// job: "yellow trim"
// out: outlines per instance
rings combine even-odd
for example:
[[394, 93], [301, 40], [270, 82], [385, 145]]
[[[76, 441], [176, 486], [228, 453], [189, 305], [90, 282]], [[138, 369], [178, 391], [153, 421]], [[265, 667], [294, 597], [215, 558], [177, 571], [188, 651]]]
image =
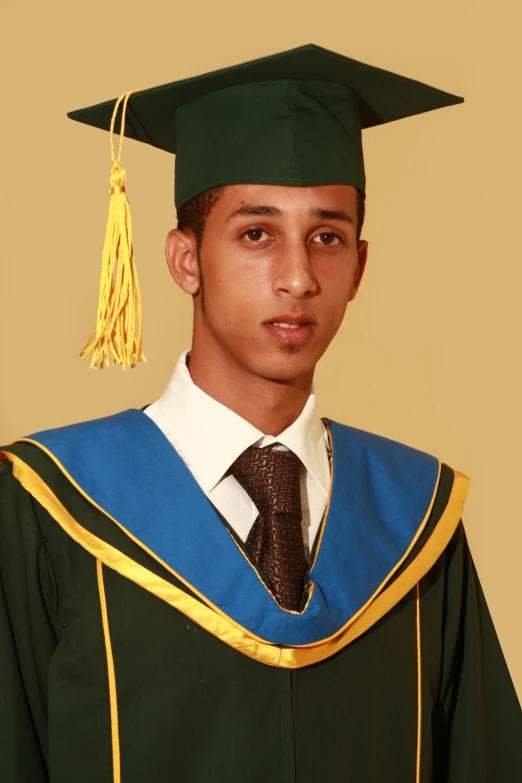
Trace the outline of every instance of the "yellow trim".
[[[164, 568], [183, 584], [203, 602], [226, 620], [231, 619], [225, 613], [171, 567], [121, 524], [117, 519], [112, 516], [85, 492], [51, 451], [37, 441], [25, 437], [16, 442], [27, 442], [38, 447], [51, 458], [67, 479], [84, 498], [114, 523], [136, 544], [145, 551]], [[409, 546], [402, 557], [395, 565], [368, 600], [348, 622], [353, 622], [367, 607], [382, 590], [409, 555], [423, 531], [430, 516], [438, 489], [441, 473], [441, 464], [438, 460], [438, 473], [432, 496], [424, 517]], [[301, 613], [291, 610], [283, 610], [293, 614], [304, 614], [309, 603], [316, 584], [312, 581], [310, 585], [309, 595], [305, 607]], [[269, 594], [272, 595], [254, 567], [242, 552], [243, 555]], [[265, 641], [258, 637], [243, 629], [253, 640]], [[328, 503], [329, 503], [333, 481], [333, 465], [332, 468]], [[333, 454], [333, 443], [329, 432], [330, 441], [332, 445], [332, 456]], [[323, 532], [326, 522], [326, 518], [322, 525]]]
[[73, 518], [38, 474], [18, 457], [6, 451], [7, 458], [13, 463], [13, 475], [50, 514], [71, 538], [107, 566], [161, 599], [231, 647], [262, 663], [283, 668], [299, 668], [313, 664], [332, 656], [366, 631], [389, 611], [410, 591], [441, 555], [451, 538], [460, 520], [470, 481], [468, 477], [456, 470], [453, 487], [446, 507], [431, 536], [415, 559], [387, 589], [375, 596], [337, 632], [330, 637], [310, 644], [290, 647], [280, 647], [254, 635], [216, 607], [210, 607], [207, 601], [202, 603], [144, 567], [84, 528]]
[[117, 694], [114, 662], [110, 634], [107, 605], [103, 573], [103, 565], [101, 561], [97, 559], [96, 566], [98, 587], [106, 654], [108, 677], [110, 712], [111, 736], [113, 767], [113, 783], [121, 783], [121, 770]]
[[[68, 472], [51, 451], [37, 441], [27, 438], [21, 438], [14, 442], [26, 442], [36, 446], [50, 457], [71, 484], [86, 500], [124, 532], [128, 538], [129, 538], [197, 596], [203, 602], [214, 609], [219, 613], [221, 611], [211, 603], [204, 594], [201, 593], [192, 585], [173, 569], [154, 552], [122, 525], [117, 519], [112, 516], [93, 499], [89, 496]], [[7, 452], [8, 459], [12, 456]]]
[[416, 783], [420, 783], [421, 759], [422, 725], [422, 665], [421, 642], [421, 627], [420, 604], [420, 591], [419, 584], [417, 581], [416, 590], [416, 619], [417, 653], [417, 745], [416, 768]]

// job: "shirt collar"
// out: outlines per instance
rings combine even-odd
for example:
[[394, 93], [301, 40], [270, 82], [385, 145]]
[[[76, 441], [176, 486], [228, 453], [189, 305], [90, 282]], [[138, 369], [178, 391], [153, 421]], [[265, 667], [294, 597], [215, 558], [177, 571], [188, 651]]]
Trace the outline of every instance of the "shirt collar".
[[206, 393], [193, 382], [185, 360], [191, 349], [187, 349], [180, 356], [166, 390], [157, 402], [157, 423], [168, 439], [174, 441], [205, 492], [210, 492], [223, 477], [230, 466], [245, 449], [254, 444], [265, 446], [274, 443], [281, 443], [296, 454], [326, 495], [328, 491], [330, 476], [326, 446], [327, 442], [326, 430], [317, 412], [315, 390], [314, 385], [300, 416], [278, 436], [268, 436], [236, 413]]

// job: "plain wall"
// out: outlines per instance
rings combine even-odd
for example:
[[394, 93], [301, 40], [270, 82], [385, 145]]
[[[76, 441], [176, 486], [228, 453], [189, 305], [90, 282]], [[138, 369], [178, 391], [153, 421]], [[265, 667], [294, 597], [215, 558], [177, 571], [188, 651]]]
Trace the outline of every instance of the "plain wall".
[[522, 381], [520, 355], [522, 269], [520, 247], [520, 139], [520, 0], [366, 0], [353, 3], [267, 0], [262, 5], [228, 0], [204, 3], [142, 2], [0, 0], [2, 91], [0, 218], [0, 443], [39, 430], [145, 405], [160, 396], [180, 352], [190, 345], [192, 302], [171, 282], [164, 259], [164, 237], [175, 224], [172, 156], [126, 139], [123, 155], [134, 222], [135, 247], [144, 304], [144, 340], [148, 363], [132, 370], [91, 371], [77, 356], [94, 325], [100, 261], [107, 213], [110, 163], [108, 134], [67, 120], [65, 112], [117, 96], [126, 89], [153, 86], [311, 42], [464, 96], [467, 103], [363, 132], [368, 182], [368, 213], [364, 236], [370, 243], [368, 267], [357, 298], [350, 306], [341, 330], [317, 368], [316, 381], [322, 415], [390, 437], [432, 453], [472, 478], [464, 519], [478, 571], [515, 684], [522, 697], [521, 566], [522, 529], [519, 503]]

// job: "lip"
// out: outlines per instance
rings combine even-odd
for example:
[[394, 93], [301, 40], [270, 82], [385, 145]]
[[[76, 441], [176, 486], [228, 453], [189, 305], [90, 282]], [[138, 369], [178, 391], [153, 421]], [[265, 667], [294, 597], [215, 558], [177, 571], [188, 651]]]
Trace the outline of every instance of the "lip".
[[303, 313], [299, 314], [283, 314], [275, 316], [264, 322], [266, 324], [282, 323], [286, 323], [292, 325], [313, 325], [316, 323], [314, 319], [307, 315]]
[[[269, 321], [264, 324], [272, 336], [282, 343], [296, 345], [301, 345], [307, 342], [311, 337], [314, 327], [313, 323], [301, 323], [298, 327], [293, 329], [277, 326]], [[283, 322], [288, 323], [288, 321], [284, 321]]]

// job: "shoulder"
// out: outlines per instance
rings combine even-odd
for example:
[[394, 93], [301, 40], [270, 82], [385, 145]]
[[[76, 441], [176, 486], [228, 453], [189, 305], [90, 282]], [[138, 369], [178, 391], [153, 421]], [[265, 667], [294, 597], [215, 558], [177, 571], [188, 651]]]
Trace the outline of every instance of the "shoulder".
[[392, 507], [400, 508], [401, 515], [415, 508], [420, 512], [431, 507], [433, 520], [439, 519], [447, 509], [452, 509], [451, 517], [460, 514], [469, 488], [470, 480], [464, 473], [449, 465], [433, 454], [400, 441], [331, 420], [326, 419], [332, 443], [333, 470], [343, 474], [343, 482], [348, 484], [352, 492], [355, 483], [358, 492], [367, 494], [368, 502], [379, 503], [382, 514], [388, 516]]
[[49, 489], [59, 498], [63, 492], [78, 491], [92, 497], [99, 485], [110, 489], [111, 497], [116, 494], [114, 487], [132, 487], [129, 476], [139, 477], [141, 470], [153, 471], [153, 464], [161, 463], [171, 455], [172, 447], [152, 420], [137, 409], [130, 409], [113, 415], [53, 429], [44, 430], [17, 440], [0, 450], [12, 465], [13, 475], [30, 494], [42, 503], [45, 494]]
[[16, 474], [16, 469], [8, 455], [0, 451], [0, 548], [4, 553], [12, 546], [21, 546], [22, 550], [26, 546], [39, 545], [42, 537], [32, 496]]
[[331, 437], [334, 451], [338, 452], [342, 458], [349, 454], [360, 463], [365, 463], [374, 471], [382, 470], [403, 472], [416, 471], [426, 472], [431, 475], [438, 473], [452, 476], [463, 475], [460, 471], [446, 463], [438, 456], [430, 452], [411, 445], [405, 442], [393, 439], [376, 433], [351, 426], [331, 419], [325, 418]]
[[11, 463], [8, 459], [6, 454], [0, 450], [0, 485], [2, 485], [5, 481], [9, 481], [10, 477], [12, 477], [12, 467]]
[[338, 463], [349, 465], [353, 468], [356, 464], [358, 473], [365, 472], [379, 478], [389, 477], [390, 480], [405, 480], [408, 475], [414, 482], [423, 476], [429, 477], [429, 481], [435, 480], [441, 471], [441, 460], [436, 456], [426, 451], [414, 447], [406, 443], [325, 418], [330, 434], [334, 462], [336, 454]]
[[52, 449], [55, 445], [78, 444], [95, 441], [101, 442], [117, 438], [129, 433], [133, 434], [147, 427], [147, 421], [149, 426], [153, 426], [150, 419], [138, 409], [128, 409], [114, 414], [70, 424], [55, 428], [41, 430], [18, 439], [15, 443], [29, 442]]
[[128, 421], [129, 415], [140, 411], [127, 411], [118, 414], [40, 431], [15, 439], [12, 443], [0, 446], [0, 488], [3, 502], [13, 502], [14, 494], [30, 496], [35, 473], [52, 487], [56, 480], [64, 477], [53, 455], [64, 453], [73, 455], [83, 449], [87, 451], [87, 460], [96, 463], [96, 453], [101, 451], [99, 447], [104, 440], [115, 443], [115, 449], [120, 439], [118, 433], [125, 429], [124, 421]]
[[386, 452], [408, 453], [412, 455], [425, 456], [437, 459], [428, 452], [412, 446], [407, 443], [384, 436], [377, 433], [358, 428], [330, 419], [326, 418], [330, 429], [336, 432], [338, 437], [341, 442], [352, 442], [358, 444], [359, 448], [370, 451], [371, 450]]
[[144, 430], [144, 420], [153, 426], [152, 422], [137, 409], [129, 409], [115, 414], [43, 430], [18, 438], [6, 446], [0, 446], [0, 460], [14, 462], [27, 459], [31, 463], [37, 451], [49, 456], [65, 454], [71, 455], [84, 453], [87, 460], [94, 460], [97, 454], [103, 453], [108, 449], [114, 451], [123, 446], [127, 447], [140, 437], [140, 430]]

